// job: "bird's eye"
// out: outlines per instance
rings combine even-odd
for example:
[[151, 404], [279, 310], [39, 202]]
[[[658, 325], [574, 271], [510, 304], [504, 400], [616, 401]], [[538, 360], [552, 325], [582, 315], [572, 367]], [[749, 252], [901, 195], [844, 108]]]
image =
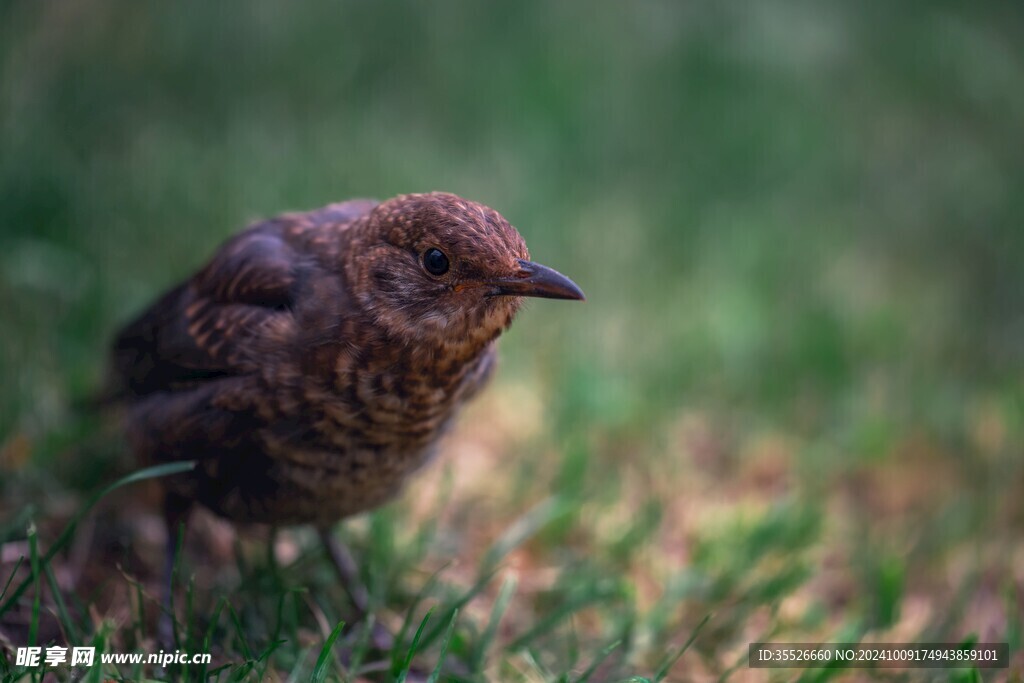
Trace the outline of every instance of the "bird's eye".
[[426, 270], [431, 274], [437, 276], [445, 274], [449, 269], [449, 261], [447, 257], [443, 252], [436, 248], [430, 248], [424, 252], [423, 259], [423, 263]]

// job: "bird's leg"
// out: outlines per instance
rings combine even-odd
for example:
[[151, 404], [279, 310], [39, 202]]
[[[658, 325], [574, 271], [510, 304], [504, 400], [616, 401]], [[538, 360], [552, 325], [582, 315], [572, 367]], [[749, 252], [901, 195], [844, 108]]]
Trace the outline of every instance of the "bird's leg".
[[[357, 613], [357, 621], [364, 621], [370, 613], [370, 600], [369, 593], [359, 577], [358, 568], [347, 546], [334, 535], [329, 528], [319, 528], [318, 532], [326, 553], [331, 561], [342, 585]], [[375, 649], [386, 652], [390, 651], [394, 644], [394, 639], [391, 633], [374, 619], [370, 636]]]
[[183, 544], [185, 529], [184, 523], [192, 504], [186, 499], [171, 493], [165, 493], [163, 511], [166, 531], [165, 552], [161, 591], [161, 611], [158, 623], [158, 637], [161, 644], [167, 647], [173, 647], [176, 641], [176, 619], [174, 615], [173, 590], [174, 573], [177, 552]]
[[369, 611], [369, 595], [358, 574], [358, 568], [347, 546], [338, 539], [329, 529], [322, 528], [318, 531], [326, 553], [332, 564], [344, 589], [357, 612], [360, 620], [366, 617]]

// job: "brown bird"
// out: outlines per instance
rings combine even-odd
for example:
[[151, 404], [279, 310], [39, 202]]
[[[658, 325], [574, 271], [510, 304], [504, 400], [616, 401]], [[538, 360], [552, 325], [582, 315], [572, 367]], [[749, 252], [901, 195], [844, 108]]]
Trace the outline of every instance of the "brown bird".
[[[113, 349], [116, 389], [128, 404], [126, 429], [132, 449], [144, 463], [196, 460], [194, 471], [167, 479], [166, 511], [171, 536], [196, 501], [229, 520], [277, 525], [315, 524], [349, 589], [354, 573], [351, 560], [326, 531], [340, 519], [378, 506], [395, 496], [409, 476], [431, 459], [458, 409], [479, 392], [494, 368], [497, 337], [509, 326], [525, 296], [583, 300], [583, 292], [568, 278], [531, 260], [522, 236], [496, 211], [449, 193], [403, 195], [381, 203], [359, 199], [304, 213], [287, 214], [252, 226], [228, 240], [199, 272], [171, 290], [120, 332]], [[350, 592], [357, 607], [365, 610], [365, 595]]]

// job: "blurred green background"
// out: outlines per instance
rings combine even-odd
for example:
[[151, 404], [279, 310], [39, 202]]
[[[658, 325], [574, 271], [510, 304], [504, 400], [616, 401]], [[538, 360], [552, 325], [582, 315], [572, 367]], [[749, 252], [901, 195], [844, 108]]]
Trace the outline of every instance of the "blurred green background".
[[[492, 205], [521, 230], [535, 258], [572, 276], [589, 295], [586, 305], [531, 304], [507, 336], [497, 395], [536, 392], [542, 426], [534, 442], [565, 461], [547, 485], [577, 486], [600, 507], [607, 471], [639, 471], [663, 517], [671, 518], [671, 491], [655, 492], [659, 476], [693, 476], [718, 492], [759, 467], [797, 480], [783, 492], [811, 511], [846, 492], [847, 532], [887, 548], [863, 575], [876, 604], [942, 564], [952, 548], [995, 542], [1004, 552], [986, 566], [996, 593], [1022, 587], [1024, 375], [1024, 7], [1017, 3], [802, 1], [525, 2], [4, 3], [0, 30], [0, 439], [5, 445], [0, 492], [52, 482], [41, 472], [95, 425], [73, 407], [100, 383], [112, 331], [162, 290], [200, 266], [221, 240], [254, 219], [352, 197], [444, 189]], [[697, 538], [673, 570], [725, 561]], [[525, 455], [524, 479], [541, 476], [543, 457]], [[881, 623], [898, 619], [875, 604]]]

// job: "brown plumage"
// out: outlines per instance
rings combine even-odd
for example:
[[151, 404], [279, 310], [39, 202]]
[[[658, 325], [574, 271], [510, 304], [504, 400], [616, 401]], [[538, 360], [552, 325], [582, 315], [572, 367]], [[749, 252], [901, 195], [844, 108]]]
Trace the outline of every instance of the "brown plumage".
[[365, 200], [349, 201], [306, 213], [289, 214], [252, 226], [227, 241], [200, 272], [170, 291], [120, 333], [114, 347], [115, 383], [128, 404], [126, 428], [133, 451], [146, 463], [196, 460], [196, 470], [167, 480], [170, 497], [181, 511], [196, 501], [230, 520], [279, 524], [311, 523], [323, 528], [342, 518], [380, 505], [395, 494], [409, 475], [430, 459], [457, 410], [485, 384], [495, 361], [495, 340], [510, 324], [524, 295], [581, 300], [584, 295], [568, 278], [532, 262], [520, 234], [495, 210], [450, 194], [404, 195], [382, 203]]

